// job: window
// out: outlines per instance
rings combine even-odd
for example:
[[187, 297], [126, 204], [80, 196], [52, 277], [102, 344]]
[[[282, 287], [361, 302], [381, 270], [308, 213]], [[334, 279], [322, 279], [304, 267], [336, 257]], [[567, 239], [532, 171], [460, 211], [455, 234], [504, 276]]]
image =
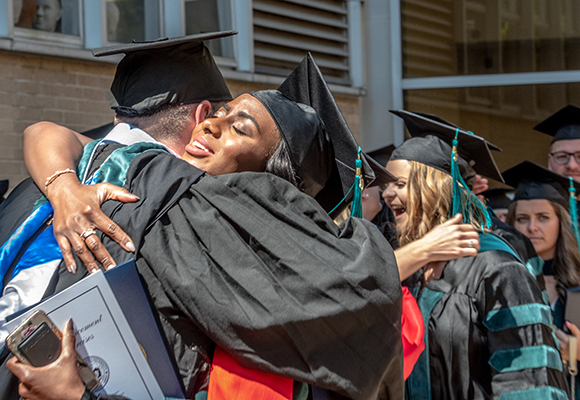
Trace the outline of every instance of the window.
[[[228, 30], [232, 30], [232, 13], [230, 0], [185, 0], [185, 35], [200, 33]], [[214, 56], [219, 56], [227, 58], [234, 58], [233, 41], [233, 37], [210, 41], [206, 44]]]
[[160, 12], [158, 0], [106, 0], [106, 20], [107, 38], [108, 42], [119, 42], [126, 43], [134, 41], [139, 42], [158, 39], [160, 35], [159, 24], [160, 26], [159, 16]]
[[[51, 38], [52, 33], [62, 34], [76, 36], [80, 36], [80, 23], [79, 0], [12, 0], [13, 12], [13, 22], [15, 27], [38, 31], [49, 34], [44, 38]], [[37, 37], [42, 38], [42, 35], [36, 35]]]
[[302, 58], [307, 50], [311, 52], [326, 79], [330, 82], [346, 84], [350, 83], [349, 71], [348, 30], [348, 15], [347, 2], [343, 1], [323, 0], [289, 0], [285, 1], [263, 0], [253, 0], [254, 47], [255, 71], [259, 73], [284, 76], [288, 75]]
[[443, 0], [436, 2], [428, 0], [403, 0], [402, 5], [403, 65], [405, 78], [502, 73], [513, 73], [543, 71], [574, 70], [580, 69], [580, 2], [571, 0]]

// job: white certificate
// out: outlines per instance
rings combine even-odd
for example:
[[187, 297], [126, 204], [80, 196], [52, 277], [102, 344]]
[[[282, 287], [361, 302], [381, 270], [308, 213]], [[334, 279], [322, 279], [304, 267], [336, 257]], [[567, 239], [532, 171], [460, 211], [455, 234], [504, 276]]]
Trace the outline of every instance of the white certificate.
[[5, 324], [3, 328], [10, 332], [25, 318], [37, 309], [42, 309], [58, 327], [63, 330], [69, 318], [73, 318], [76, 341], [76, 350], [94, 370], [101, 382], [94, 394], [114, 394], [137, 400], [146, 399], [161, 400], [165, 398], [126, 319], [102, 272], [98, 271], [86, 278], [40, 304], [21, 316]]

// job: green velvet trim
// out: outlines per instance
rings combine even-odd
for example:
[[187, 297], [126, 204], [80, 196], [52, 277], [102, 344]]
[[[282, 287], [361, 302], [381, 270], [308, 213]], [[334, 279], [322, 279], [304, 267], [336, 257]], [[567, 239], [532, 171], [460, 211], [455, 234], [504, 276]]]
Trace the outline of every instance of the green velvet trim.
[[84, 174], [92, 157], [94, 150], [98, 144], [103, 140], [102, 139], [96, 140], [89, 143], [84, 147], [83, 154], [79, 163], [77, 167], [77, 174], [80, 180], [84, 179], [83, 173]]
[[97, 183], [108, 182], [118, 186], [122, 186], [125, 184], [127, 171], [131, 163], [136, 156], [142, 154], [146, 151], [155, 150], [168, 151], [160, 143], [141, 142], [117, 149], [111, 153], [111, 154], [98, 170]]
[[201, 391], [196, 394], [194, 398], [196, 400], [207, 400], [208, 392], [206, 391]]
[[534, 277], [536, 277], [542, 272], [544, 264], [544, 262], [539, 256], [535, 256], [535, 257], [530, 258], [525, 265], [528, 270], [532, 273]]
[[543, 324], [550, 327], [552, 323], [551, 309], [546, 305], [535, 303], [489, 311], [482, 323], [490, 330], [495, 332], [511, 328], [537, 324]]
[[500, 395], [499, 400], [528, 400], [532, 399], [553, 400], [568, 400], [568, 396], [565, 392], [560, 389], [555, 388], [550, 386], [545, 386], [545, 387], [522, 390], [503, 393]]
[[506, 252], [514, 256], [517, 260], [523, 264], [520, 258], [508, 244], [501, 239], [491, 234], [480, 234], [480, 248], [479, 252], [483, 252], [493, 250], [497, 250]]
[[493, 353], [488, 363], [492, 367], [497, 371], [502, 373], [534, 368], [548, 367], [562, 371], [562, 365], [560, 355], [557, 350], [549, 346], [544, 345], [540, 346], [526, 347], [507, 350], [499, 350]]
[[542, 298], [545, 304], [549, 306], [550, 306], [550, 301], [549, 296], [547, 292], [547, 290], [543, 290], [542, 293]]
[[425, 348], [418, 359], [411, 374], [407, 380], [407, 386], [409, 397], [414, 400], [431, 400], [430, 366], [429, 359], [429, 339], [428, 337], [430, 317], [435, 307], [445, 293], [432, 290], [428, 288], [424, 288], [418, 301], [418, 305], [421, 311], [423, 317], [425, 333], [424, 338]]

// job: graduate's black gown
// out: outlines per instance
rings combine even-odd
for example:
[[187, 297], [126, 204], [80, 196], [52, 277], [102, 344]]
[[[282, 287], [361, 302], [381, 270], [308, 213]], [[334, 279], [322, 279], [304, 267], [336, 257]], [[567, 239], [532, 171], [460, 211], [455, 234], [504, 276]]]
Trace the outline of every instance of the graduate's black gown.
[[[543, 302], [542, 293], [532, 273], [509, 252], [497, 250], [482, 251], [475, 257], [468, 257], [448, 262], [440, 279], [431, 281], [420, 291], [418, 300], [426, 325], [426, 348], [407, 383], [408, 398], [412, 400], [425, 399], [567, 399], [567, 388], [562, 372], [562, 364], [551, 328], [550, 308]], [[482, 248], [487, 246], [482, 242]]]
[[[316, 202], [281, 179], [267, 173], [241, 173], [200, 179], [202, 172], [165, 153], [150, 151], [135, 158], [129, 168], [125, 187], [142, 199], [136, 203], [107, 202], [102, 207], [133, 239], [138, 249], [137, 265], [158, 314], [170, 351], [174, 356], [188, 396], [205, 386], [214, 342], [228, 351], [243, 365], [286, 376], [329, 389], [353, 399], [399, 399], [403, 397], [402, 350], [400, 333], [401, 293], [398, 272], [392, 249], [373, 225], [360, 219], [350, 219], [338, 228]], [[52, 285], [58, 292], [81, 278], [84, 269], [71, 276], [62, 263]], [[101, 238], [118, 263], [133, 257], [107, 238]]]

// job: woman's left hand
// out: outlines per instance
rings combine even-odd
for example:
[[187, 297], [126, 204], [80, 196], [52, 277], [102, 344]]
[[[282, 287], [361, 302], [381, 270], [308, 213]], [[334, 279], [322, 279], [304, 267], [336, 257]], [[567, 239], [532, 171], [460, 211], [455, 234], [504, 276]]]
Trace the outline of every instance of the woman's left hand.
[[62, 350], [59, 358], [52, 363], [46, 366], [37, 368], [22, 363], [15, 356], [7, 362], [8, 369], [20, 380], [19, 391], [20, 396], [25, 400], [80, 400], [85, 390], [85, 387], [82, 381], [77, 368], [77, 361], [75, 347], [75, 336], [72, 327], [72, 320], [69, 320], [63, 334], [62, 346]]
[[[560, 345], [560, 352], [563, 360], [567, 362], [569, 361], [569, 339], [567, 334], [559, 329], [555, 332]], [[580, 339], [580, 329], [575, 325], [567, 321], [566, 322], [566, 326], [571, 330], [572, 335], [576, 336], [576, 338]], [[580, 344], [577, 348], [576, 356], [577, 360], [580, 360]]]

